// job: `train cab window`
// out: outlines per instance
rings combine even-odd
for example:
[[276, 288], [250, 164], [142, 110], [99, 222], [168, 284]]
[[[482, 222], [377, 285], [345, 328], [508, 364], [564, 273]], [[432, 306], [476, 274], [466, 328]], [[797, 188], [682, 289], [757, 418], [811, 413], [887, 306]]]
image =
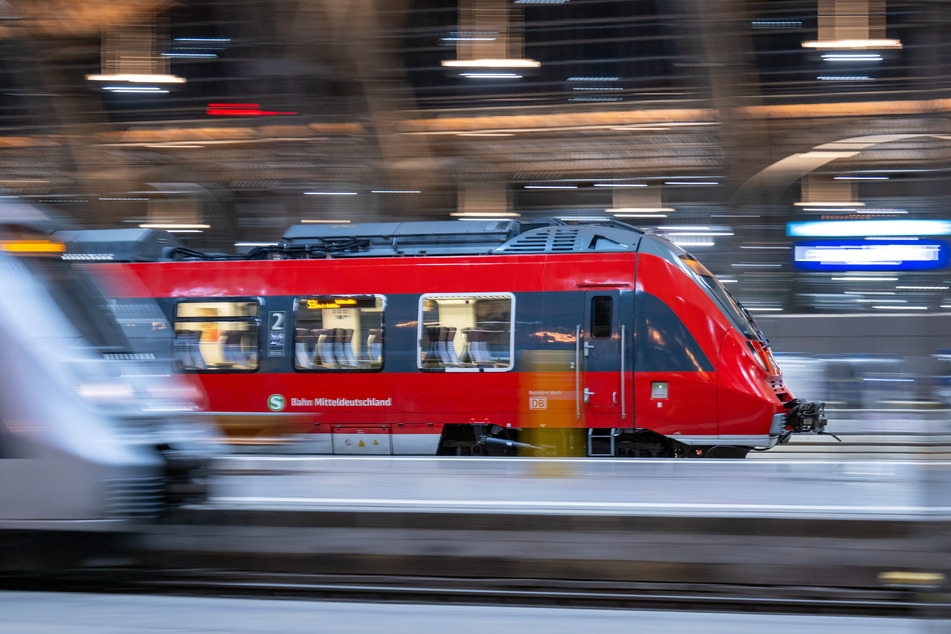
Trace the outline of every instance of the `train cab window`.
[[507, 371], [513, 368], [514, 330], [514, 295], [507, 293], [488, 294], [428, 294], [421, 296], [418, 340], [419, 346], [417, 356], [418, 367], [425, 371]]
[[740, 332], [750, 339], [765, 341], [765, 338], [750, 314], [723, 285], [715, 276], [694, 257], [688, 254], [682, 254], [678, 257], [682, 267], [694, 275], [695, 279], [715, 297], [724, 313], [734, 322]]
[[613, 298], [610, 296], [593, 296], [591, 304], [591, 336], [594, 338], [609, 338], [612, 336]]
[[294, 343], [295, 368], [299, 370], [324, 370], [343, 371], [380, 370], [383, 365], [383, 334], [384, 297], [372, 295], [331, 295], [299, 298], [295, 304]]
[[249, 371], [258, 369], [259, 359], [258, 353], [259, 307], [258, 301], [240, 300], [221, 300], [217, 301], [182, 301], [176, 307], [174, 328], [175, 338], [174, 354], [184, 370], [211, 371]]

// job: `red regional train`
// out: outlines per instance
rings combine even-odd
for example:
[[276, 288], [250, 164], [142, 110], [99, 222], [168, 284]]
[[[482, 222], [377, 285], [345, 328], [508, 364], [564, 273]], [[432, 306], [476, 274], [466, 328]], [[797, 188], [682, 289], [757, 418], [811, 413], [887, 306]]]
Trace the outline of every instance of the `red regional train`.
[[[785, 386], [765, 338], [749, 313], [697, 259], [667, 240], [620, 223], [570, 224], [550, 218], [528, 221], [446, 221], [292, 226], [278, 243], [240, 256], [208, 255], [182, 248], [170, 234], [148, 230], [99, 230], [67, 234], [67, 258], [110, 262], [91, 265], [117, 303], [147, 296], [157, 299], [173, 328], [174, 351], [183, 372], [197, 376], [207, 393], [208, 410], [226, 432], [280, 428], [301, 447], [316, 453], [477, 455], [514, 453], [523, 448], [595, 456], [738, 457], [785, 442], [792, 433], [822, 433], [826, 425], [824, 404], [796, 399]], [[566, 429], [567, 444], [545, 443]]]

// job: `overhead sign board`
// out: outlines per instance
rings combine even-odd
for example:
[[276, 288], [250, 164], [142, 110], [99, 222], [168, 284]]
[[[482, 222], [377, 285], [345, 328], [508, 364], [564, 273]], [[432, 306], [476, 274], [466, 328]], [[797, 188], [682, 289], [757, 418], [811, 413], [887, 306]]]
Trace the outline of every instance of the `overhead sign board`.
[[936, 240], [827, 240], [823, 241], [801, 241], [794, 246], [794, 259], [797, 267], [804, 270], [821, 271], [879, 271], [940, 269], [948, 266], [951, 259], [951, 250], [947, 242]]

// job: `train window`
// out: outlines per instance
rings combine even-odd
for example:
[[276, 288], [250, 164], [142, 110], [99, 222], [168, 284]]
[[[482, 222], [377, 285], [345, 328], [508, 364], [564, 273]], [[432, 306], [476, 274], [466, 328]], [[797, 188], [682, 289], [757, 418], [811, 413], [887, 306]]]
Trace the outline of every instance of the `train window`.
[[63, 312], [91, 345], [117, 352], [128, 351], [129, 343], [94, 280], [75, 268], [68, 262], [56, 258], [31, 256], [17, 258], [31, 273], [41, 279], [46, 286], [52, 298]]
[[383, 333], [384, 297], [371, 295], [332, 295], [303, 297], [298, 299], [295, 306], [295, 325], [294, 350], [295, 368], [299, 370], [329, 370], [340, 371], [363, 370], [380, 370], [383, 365]]
[[693, 274], [697, 280], [715, 296], [724, 312], [738, 327], [739, 331], [749, 338], [761, 341], [766, 341], [764, 337], [750, 314], [722, 284], [715, 276], [695, 258], [688, 254], [680, 254], [679, 259], [683, 266]]
[[259, 359], [258, 355], [259, 303], [252, 300], [221, 300], [217, 301], [182, 301], [176, 307], [174, 328], [175, 336], [175, 355], [184, 370], [215, 371], [249, 371], [258, 369]]
[[613, 298], [609, 296], [593, 296], [591, 306], [591, 336], [594, 338], [610, 338], [612, 334], [613, 310]]
[[512, 369], [514, 341], [514, 311], [515, 297], [510, 293], [493, 293], [489, 294], [428, 294], [421, 296], [418, 341], [419, 347], [417, 356], [418, 366], [421, 370], [434, 371], [506, 371]]

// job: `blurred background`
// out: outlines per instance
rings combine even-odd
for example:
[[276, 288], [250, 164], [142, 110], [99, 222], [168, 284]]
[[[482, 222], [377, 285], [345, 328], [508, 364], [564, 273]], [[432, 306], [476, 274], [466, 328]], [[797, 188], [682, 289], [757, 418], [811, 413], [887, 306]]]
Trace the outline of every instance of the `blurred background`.
[[53, 207], [87, 228], [155, 226], [172, 230], [191, 248], [229, 252], [276, 240], [295, 223], [547, 216], [620, 220], [665, 234], [700, 258], [757, 317], [777, 352], [823, 359], [805, 366], [827, 400], [868, 407], [864, 378], [903, 381], [892, 406], [932, 407], [949, 401], [951, 306], [949, 182], [950, 43], [945, 36], [951, 4], [924, 0], [673, 0], [428, 0], [190, 1], [9, 0], [0, 5], [0, 185], [6, 194]]
[[[77, 458], [47, 479], [43, 464], [23, 476], [8, 459], [2, 477], [30, 507], [4, 526], [0, 567], [16, 567], [33, 519], [151, 517], [175, 495], [186, 509], [140, 531], [133, 551], [149, 567], [187, 570], [181, 579], [154, 575], [163, 588], [197, 588], [197, 570], [238, 571], [233, 578], [211, 579], [206, 592], [225, 595], [257, 579], [270, 597], [312, 586], [323, 599], [373, 573], [372, 592], [406, 597], [406, 576], [502, 578], [499, 603], [512, 600], [511, 579], [599, 581], [595, 593], [628, 591], [650, 609], [665, 605], [674, 591], [723, 592], [723, 610], [759, 610], [764, 604], [733, 602], [752, 587], [776, 611], [817, 609], [812, 587], [831, 588], [842, 612], [879, 615], [879, 631], [926, 631], [880, 622], [891, 615], [947, 616], [951, 333], [951, 1], [919, 0], [0, 0], [0, 196], [56, 212], [63, 228], [153, 228], [173, 231], [189, 249], [235, 254], [278, 241], [292, 224], [413, 220], [558, 218], [623, 222], [666, 236], [701, 260], [756, 317], [797, 397], [826, 401], [831, 436], [812, 436], [739, 461], [539, 462], [294, 456], [296, 449], [249, 447], [189, 453], [169, 441], [130, 457], [97, 455], [108, 444], [76, 424], [78, 407], [40, 396], [75, 439]], [[184, 390], [130, 402], [142, 355], [124, 350], [104, 356], [124, 366], [91, 386], [87, 364], [74, 363], [77, 384], [97, 401], [142, 410], [115, 434], [137, 450], [154, 443], [142, 429], [200, 408]], [[72, 503], [71, 468], [92, 480], [87, 462], [100, 463], [117, 509], [104, 509], [90, 487], [87, 509], [48, 510], [55, 491]], [[23, 618], [0, 612], [0, 627], [40, 623], [58, 612], [17, 599]], [[159, 331], [165, 321], [144, 312], [118, 316], [124, 324]], [[28, 322], [44, 310], [20, 308], [17, 287], [7, 287], [8, 312]], [[375, 631], [346, 607], [332, 631]], [[42, 384], [13, 360], [6, 371], [43, 395]], [[551, 605], [564, 606], [564, 586], [543, 586]], [[25, 414], [10, 418], [11, 435], [33, 430]], [[0, 457], [21, 457], [19, 446], [0, 444]], [[427, 629], [395, 625], [386, 614], [379, 623], [391, 631]], [[253, 577], [254, 566], [291, 576]], [[670, 619], [664, 631], [684, 631], [683, 621]], [[307, 615], [299, 631], [312, 631], [316, 617]], [[626, 613], [613, 631], [629, 631]], [[419, 596], [442, 596], [428, 585]]]

